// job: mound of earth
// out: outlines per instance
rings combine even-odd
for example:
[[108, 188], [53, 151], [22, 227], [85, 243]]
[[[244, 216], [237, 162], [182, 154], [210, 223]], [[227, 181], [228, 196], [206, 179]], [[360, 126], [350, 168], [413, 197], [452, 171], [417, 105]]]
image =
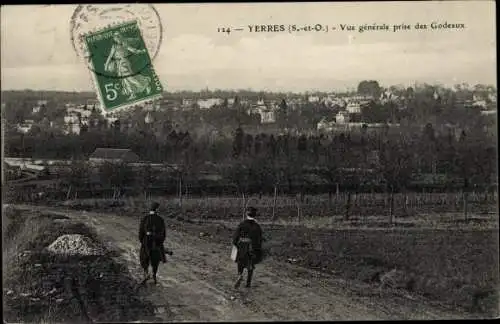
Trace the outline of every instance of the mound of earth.
[[47, 248], [50, 252], [58, 254], [73, 255], [103, 255], [104, 251], [102, 247], [90, 238], [86, 236], [78, 234], [67, 234], [59, 237], [51, 244]]

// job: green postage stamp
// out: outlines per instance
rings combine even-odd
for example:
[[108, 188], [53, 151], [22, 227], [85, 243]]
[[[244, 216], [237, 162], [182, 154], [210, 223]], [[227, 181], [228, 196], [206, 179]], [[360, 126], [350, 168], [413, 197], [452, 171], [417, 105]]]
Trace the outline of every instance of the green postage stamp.
[[113, 112], [117, 110], [160, 98], [163, 90], [161, 83], [152, 65], [150, 55], [146, 47], [136, 20], [107, 28], [84, 35], [84, 41], [88, 51], [91, 71], [98, 96], [105, 113]]

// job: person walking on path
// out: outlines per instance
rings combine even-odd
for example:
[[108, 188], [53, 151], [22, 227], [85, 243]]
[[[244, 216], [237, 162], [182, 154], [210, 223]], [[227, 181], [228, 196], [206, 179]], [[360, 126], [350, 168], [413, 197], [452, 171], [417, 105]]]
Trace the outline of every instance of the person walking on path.
[[246, 212], [246, 218], [238, 226], [233, 236], [233, 245], [237, 247], [237, 253], [235, 262], [237, 263], [238, 278], [235, 284], [235, 288], [239, 287], [243, 278], [243, 270], [247, 267], [247, 278], [246, 287], [250, 288], [255, 265], [261, 262], [263, 254], [262, 249], [263, 233], [260, 225], [256, 222], [255, 217], [258, 211], [253, 207], [249, 207]]

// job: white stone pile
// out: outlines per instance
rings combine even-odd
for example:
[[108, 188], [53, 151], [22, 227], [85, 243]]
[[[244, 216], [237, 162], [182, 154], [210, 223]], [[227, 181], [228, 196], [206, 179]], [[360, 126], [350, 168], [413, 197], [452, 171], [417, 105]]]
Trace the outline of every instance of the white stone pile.
[[59, 237], [51, 244], [47, 248], [50, 252], [58, 254], [71, 255], [83, 255], [87, 256], [94, 255], [103, 255], [104, 251], [102, 247], [90, 238], [86, 236], [78, 234], [67, 234]]

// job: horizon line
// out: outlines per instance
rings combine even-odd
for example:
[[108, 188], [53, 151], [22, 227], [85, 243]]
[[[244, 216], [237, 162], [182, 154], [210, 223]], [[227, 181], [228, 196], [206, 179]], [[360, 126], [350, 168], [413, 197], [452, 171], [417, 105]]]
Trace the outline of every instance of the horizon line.
[[[191, 92], [195, 93], [208, 92], [253, 92], [257, 93], [261, 92], [266, 93], [286, 93], [299, 94], [318, 93], [341, 92], [348, 92], [357, 91], [356, 87], [348, 87], [343, 89], [319, 90], [312, 89], [299, 91], [295, 90], [271, 90], [267, 89], [237, 88], [216, 88], [212, 89], [208, 88], [194, 90], [192, 89], [166, 90], [162, 91], [162, 93], [172, 93]], [[437, 81], [433, 83], [429, 82], [413, 81], [415, 82], [407, 82], [408, 86], [401, 83], [398, 83], [385, 86], [386, 85], [380, 85], [380, 89], [387, 89], [393, 86], [404, 86], [405, 89], [419, 85], [439, 86], [445, 88], [452, 88], [456, 85], [462, 85], [467, 84], [470, 88], [479, 85], [496, 88], [498, 84], [490, 83], [479, 83], [457, 82], [452, 85], [443, 84], [442, 82]], [[65, 90], [43, 89], [36, 89], [27, 88], [23, 89], [0, 89], [0, 92], [5, 92], [9, 91], [14, 92], [20, 92], [24, 91], [29, 92], [51, 92], [74, 93], [95, 93], [95, 90]], [[370, 79], [365, 81], [371, 81]]]

